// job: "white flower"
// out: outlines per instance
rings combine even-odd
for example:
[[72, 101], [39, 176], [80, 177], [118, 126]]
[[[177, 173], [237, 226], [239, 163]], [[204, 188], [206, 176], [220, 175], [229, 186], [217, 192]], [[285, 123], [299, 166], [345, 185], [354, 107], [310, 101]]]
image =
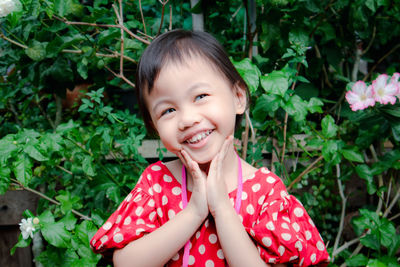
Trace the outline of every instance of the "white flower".
[[20, 0], [0, 0], [0, 17], [4, 17], [11, 13], [20, 9], [21, 5], [22, 4], [18, 1]]
[[353, 85], [352, 90], [347, 92], [346, 95], [346, 99], [350, 106], [353, 111], [360, 110], [362, 110], [370, 106], [374, 106], [375, 105], [375, 101], [373, 97], [372, 88], [371, 86], [366, 87], [368, 86], [362, 81], [358, 81]]
[[29, 219], [22, 219], [21, 223], [19, 223], [21, 232], [24, 240], [29, 238], [29, 235], [32, 239], [33, 237], [33, 233], [35, 230], [35, 228], [32, 221], [32, 218], [27, 218]]
[[396, 101], [396, 97], [394, 96], [398, 93], [398, 89], [397, 86], [393, 83], [387, 83], [388, 79], [388, 75], [384, 74], [382, 74], [377, 77], [377, 79], [372, 82], [372, 88], [375, 100], [380, 103], [382, 104], [386, 104], [390, 103], [393, 105]]
[[400, 100], [400, 73], [397, 72], [393, 74], [390, 81], [390, 84], [394, 84], [397, 88], [398, 92], [397, 96]]

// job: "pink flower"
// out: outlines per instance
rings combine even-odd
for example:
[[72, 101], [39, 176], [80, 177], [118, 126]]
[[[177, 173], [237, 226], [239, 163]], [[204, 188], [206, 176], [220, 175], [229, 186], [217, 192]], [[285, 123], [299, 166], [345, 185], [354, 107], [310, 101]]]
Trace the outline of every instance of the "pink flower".
[[353, 85], [352, 90], [347, 92], [346, 95], [346, 99], [350, 106], [353, 111], [362, 110], [370, 106], [374, 106], [375, 105], [375, 101], [373, 95], [371, 86], [366, 87], [368, 86], [362, 81], [358, 81]]
[[388, 79], [388, 75], [384, 74], [382, 74], [377, 77], [377, 79], [372, 82], [372, 89], [374, 97], [376, 101], [382, 104], [386, 104], [391, 103], [392, 105], [396, 103], [396, 99], [395, 95], [398, 93], [398, 89], [396, 85], [392, 83], [387, 83]]
[[398, 92], [397, 96], [400, 100], [400, 80], [399, 82], [400, 77], [400, 73], [394, 73], [391, 78], [390, 83], [390, 84], [394, 84], [397, 88]]

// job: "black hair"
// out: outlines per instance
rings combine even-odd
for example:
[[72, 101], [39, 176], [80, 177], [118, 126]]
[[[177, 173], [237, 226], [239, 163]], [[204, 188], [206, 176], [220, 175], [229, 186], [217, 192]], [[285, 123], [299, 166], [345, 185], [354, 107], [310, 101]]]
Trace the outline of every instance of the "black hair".
[[[207, 60], [223, 74], [227, 80], [232, 86], [238, 86], [246, 91], [247, 104], [249, 101], [249, 90], [247, 85], [236, 69], [233, 65], [221, 44], [210, 34], [205, 32], [182, 30], [178, 29], [164, 33], [159, 36], [151, 42], [142, 55], [138, 65], [136, 76], [136, 92], [139, 105], [139, 109], [142, 115], [146, 127], [149, 133], [154, 134], [155, 130], [144, 98], [146, 89], [148, 94], [150, 94], [161, 70], [168, 62], [176, 62], [183, 63], [185, 60], [194, 56], [199, 56]], [[242, 114], [236, 116], [236, 128], [240, 125]]]

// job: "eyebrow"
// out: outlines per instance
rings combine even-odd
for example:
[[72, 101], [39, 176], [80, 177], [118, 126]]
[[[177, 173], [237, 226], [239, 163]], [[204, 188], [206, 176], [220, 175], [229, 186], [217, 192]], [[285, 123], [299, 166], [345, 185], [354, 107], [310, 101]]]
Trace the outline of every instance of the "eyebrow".
[[[209, 86], [209, 84], [205, 82], [198, 82], [189, 87], [187, 92], [190, 93], [195, 90], [201, 87], [207, 86], [208, 88]], [[155, 112], [156, 108], [160, 105], [166, 102], [168, 102], [168, 97], [162, 97], [161, 99], [157, 100], [155, 104], [152, 108], [153, 112]]]

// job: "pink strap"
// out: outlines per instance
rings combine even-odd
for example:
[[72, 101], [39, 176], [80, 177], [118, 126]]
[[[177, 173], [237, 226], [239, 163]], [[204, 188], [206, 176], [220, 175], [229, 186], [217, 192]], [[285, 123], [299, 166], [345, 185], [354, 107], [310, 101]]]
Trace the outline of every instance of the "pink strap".
[[[234, 206], [237, 213], [239, 214], [240, 209], [241, 205], [241, 201], [243, 182], [241, 161], [239, 156], [237, 154], [238, 162], [238, 186], [236, 196], [235, 206]], [[184, 209], [187, 205], [188, 203], [187, 196], [186, 176], [186, 172], [185, 167], [183, 164], [182, 171], [181, 193], [182, 199], [182, 203]], [[190, 242], [190, 238], [185, 245], [184, 248], [183, 262], [181, 266], [186, 267], [188, 266], [190, 247], [189, 246]]]

